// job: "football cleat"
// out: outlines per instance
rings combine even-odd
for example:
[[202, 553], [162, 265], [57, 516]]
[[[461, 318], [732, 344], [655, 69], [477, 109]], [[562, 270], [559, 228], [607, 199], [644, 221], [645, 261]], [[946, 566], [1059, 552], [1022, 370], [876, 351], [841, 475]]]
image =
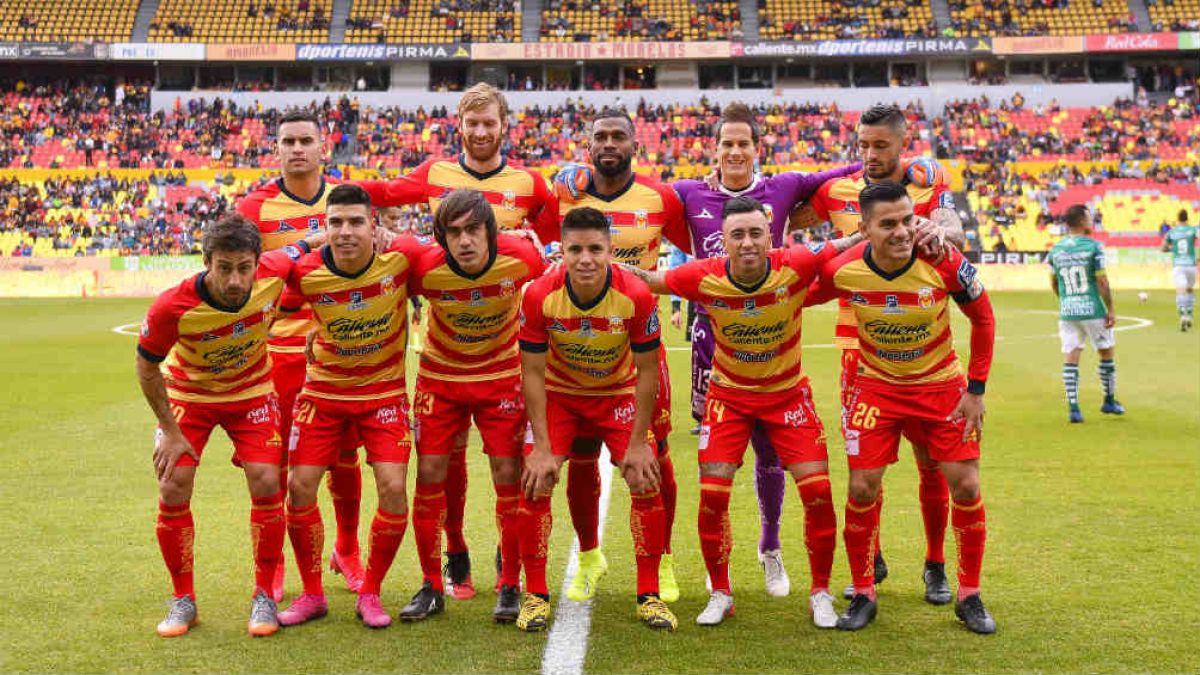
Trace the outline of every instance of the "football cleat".
[[497, 602], [492, 614], [493, 620], [498, 623], [511, 623], [517, 620], [521, 610], [521, 601], [519, 588], [516, 586], [502, 586], [498, 593]]
[[1069, 411], [1069, 423], [1073, 424], [1082, 423], [1084, 422], [1084, 418], [1080, 409], [1076, 408], [1070, 408]]
[[657, 596], [657, 595], [650, 594], [639, 597], [637, 605], [637, 617], [651, 629], [672, 631], [677, 628], [677, 618], [666, 604]]
[[402, 621], [409, 622], [424, 620], [430, 616], [443, 612], [445, 608], [445, 601], [444, 594], [440, 591], [435, 590], [427, 580], [412, 598], [409, 603], [400, 610], [399, 617]]
[[858, 631], [875, 620], [877, 612], [877, 602], [862, 594], [857, 594], [852, 598], [850, 606], [837, 620], [836, 627], [840, 630]]
[[527, 632], [535, 632], [543, 630], [547, 627], [551, 612], [549, 599], [533, 593], [526, 593], [522, 599], [519, 613], [516, 620], [517, 629]]
[[979, 592], [957, 602], [955, 606], [955, 614], [966, 626], [971, 631], [978, 634], [991, 634], [996, 632], [996, 623], [984, 606]]
[[925, 593], [924, 598], [927, 603], [934, 605], [946, 605], [952, 600], [952, 594], [947, 579], [944, 563], [926, 561], [923, 576], [925, 587]]
[[277, 615], [277, 604], [263, 591], [259, 590], [253, 598], [248, 627], [249, 635], [256, 637], [263, 637], [271, 635], [278, 631], [280, 626]]
[[734, 615], [735, 610], [733, 597], [721, 591], [713, 591], [705, 608], [696, 618], [696, 624], [704, 626], [715, 626], [721, 624], [726, 617]]
[[328, 612], [328, 605], [326, 599], [323, 595], [302, 594], [294, 600], [288, 608], [278, 613], [278, 621], [283, 626], [297, 625], [326, 616]]
[[790, 579], [783, 564], [780, 549], [759, 552], [759, 560], [764, 572], [764, 581], [767, 594], [773, 597], [787, 597], [790, 593]]
[[810, 597], [810, 608], [814, 625], [819, 628], [828, 629], [835, 628], [838, 620], [838, 616], [834, 607], [834, 598], [827, 590], [822, 590], [814, 593]]
[[343, 576], [348, 590], [357, 594], [361, 589], [364, 577], [364, 571], [359, 556], [341, 556], [335, 551], [330, 555], [329, 568], [334, 574]]
[[190, 628], [198, 624], [198, 611], [194, 600], [190, 596], [172, 597], [166, 618], [157, 625], [157, 633], [163, 637], [176, 637], [181, 636], [188, 632]]
[[392, 619], [383, 606], [379, 595], [371, 593], [360, 593], [356, 603], [356, 614], [367, 628], [379, 629], [390, 626]]
[[1125, 409], [1122, 404], [1121, 404], [1113, 398], [1108, 398], [1103, 403], [1100, 411], [1104, 414], [1122, 415], [1125, 414]]
[[670, 603], [678, 600], [680, 595], [680, 591], [675, 574], [675, 566], [673, 554], [666, 553], [662, 555], [659, 570], [659, 598], [664, 602]]
[[594, 596], [601, 578], [607, 573], [608, 565], [606, 558], [601, 549], [596, 548], [591, 550], [578, 553], [578, 568], [567, 593], [568, 599], [578, 602], [589, 600]]
[[284, 586], [285, 582], [285, 566], [284, 557], [281, 553], [278, 565], [273, 579], [271, 595], [274, 602], [279, 603], [283, 601], [285, 594]]
[[1192, 317], [1188, 316], [1180, 316], [1180, 328], [1181, 332], [1187, 332], [1192, 326]]
[[447, 561], [443, 568], [443, 580], [448, 595], [457, 600], [468, 600], [476, 596], [476, 592], [471, 577], [471, 565], [469, 551], [464, 551], [457, 553], [447, 553]]

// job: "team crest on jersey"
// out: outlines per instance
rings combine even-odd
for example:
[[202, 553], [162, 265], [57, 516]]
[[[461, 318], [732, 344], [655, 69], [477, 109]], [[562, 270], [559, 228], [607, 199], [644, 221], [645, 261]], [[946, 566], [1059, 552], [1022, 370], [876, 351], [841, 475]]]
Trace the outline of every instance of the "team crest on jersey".
[[904, 310], [899, 306], [898, 295], [889, 294], [885, 296], [885, 307], [883, 311], [886, 314], [903, 314]]
[[321, 294], [314, 303], [325, 306], [337, 304], [336, 300], [328, 294]]
[[362, 291], [350, 291], [350, 302], [348, 309], [352, 311], [362, 310], [366, 308], [366, 303], [364, 300]]
[[763, 205], [764, 211], [768, 221], [773, 221], [774, 217], [773, 205], [764, 203]]
[[516, 209], [516, 196], [514, 190], [505, 190], [502, 195], [502, 208], [509, 210], [513, 210]]
[[786, 286], [781, 286], [775, 289], [775, 300], [777, 304], [782, 304], [786, 303], [789, 297], [789, 293]]
[[554, 319], [545, 327], [549, 331], [564, 333], [568, 332], [566, 326], [556, 319]]
[[308, 219], [308, 227], [309, 231], [314, 233], [320, 231], [320, 219], [317, 217], [312, 217]]
[[385, 296], [392, 296], [396, 291], [395, 283], [393, 275], [385, 275], [380, 282], [380, 293]]
[[582, 337], [595, 337], [596, 333], [593, 328], [590, 318], [581, 318], [579, 334]]
[[263, 322], [269, 324], [274, 313], [274, 306], [271, 302], [267, 304], [262, 307], [262, 318]]
[[610, 332], [615, 333], [621, 333], [625, 332], [624, 321], [622, 317], [617, 316], [613, 316], [608, 318]]
[[648, 212], [644, 209], [639, 209], [634, 212], [635, 220], [635, 226], [639, 228], [645, 228], [649, 225], [648, 218]]
[[276, 232], [281, 233], [292, 232], [296, 231], [294, 227], [290, 226], [287, 222], [282, 221], [278, 224]]
[[743, 310], [741, 313], [742, 316], [751, 317], [762, 315], [762, 310], [757, 308], [756, 301], [754, 298], [748, 298], [743, 301]]
[[918, 290], [918, 306], [923, 309], [930, 309], [933, 305], [934, 299], [932, 287], [923, 287]]
[[244, 321], [238, 321], [233, 325], [232, 330], [232, 335], [235, 337], [241, 337], [246, 333], [246, 329]]
[[499, 285], [501, 297], [512, 297], [515, 293], [515, 283], [513, 279], [505, 278], [500, 281]]

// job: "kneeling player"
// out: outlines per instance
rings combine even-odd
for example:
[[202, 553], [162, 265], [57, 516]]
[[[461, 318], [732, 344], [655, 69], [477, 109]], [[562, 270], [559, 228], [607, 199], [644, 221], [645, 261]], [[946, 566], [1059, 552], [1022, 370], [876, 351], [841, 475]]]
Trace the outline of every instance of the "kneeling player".
[[637, 563], [637, 615], [651, 628], [674, 630], [678, 621], [659, 595], [659, 567], [663, 551], [665, 514], [659, 487], [661, 478], [659, 463], [647, 442], [654, 411], [659, 375], [660, 328], [655, 300], [643, 282], [611, 263], [612, 249], [609, 224], [603, 212], [583, 206], [568, 213], [562, 224], [563, 268], [537, 280], [526, 289], [522, 305], [521, 349], [523, 385], [533, 441], [527, 444], [521, 496], [521, 556], [526, 576], [526, 591], [516, 626], [525, 631], [545, 629], [551, 612], [545, 570], [552, 519], [550, 498], [562, 463], [566, 460], [576, 439], [599, 439], [607, 446], [631, 491], [630, 523]]
[[174, 586], [174, 596], [167, 618], [158, 625], [158, 634], [168, 638], [185, 634], [197, 619], [193, 578], [194, 527], [190, 504], [197, 464], [213, 429], [222, 426], [234, 445], [233, 463], [245, 471], [251, 498], [251, 530], [256, 580], [248, 631], [254, 636], [272, 635], [278, 628], [275, 603], [271, 597], [272, 580], [281, 557], [284, 533], [283, 495], [279, 479], [279, 463], [282, 455], [278, 408], [270, 377], [271, 364], [267, 351], [267, 331], [276, 313], [290, 265], [289, 254], [300, 254], [295, 247], [260, 258], [262, 243], [256, 226], [240, 216], [229, 216], [208, 227], [203, 242], [205, 270], [160, 295], [149, 311], [138, 344], [137, 371], [143, 392], [158, 420], [154, 463], [160, 490], [157, 538]]
[[[936, 262], [915, 250], [916, 223], [911, 199], [902, 185], [888, 181], [870, 184], [858, 195], [862, 213], [861, 230], [868, 240], [825, 264], [811, 304], [837, 297], [847, 300], [856, 317], [859, 348], [858, 372], [846, 396], [842, 424], [850, 470], [849, 500], [846, 507], [844, 537], [855, 592], [848, 610], [838, 619], [838, 629], [860, 630], [873, 620], [877, 609], [873, 576], [875, 543], [879, 525], [877, 502], [886, 466], [897, 461], [900, 436], [926, 448], [947, 479], [952, 498], [951, 520], [958, 545], [958, 599], [955, 612], [974, 633], [994, 633], [995, 623], [980, 600], [979, 581], [986, 531], [983, 502], [979, 492], [979, 443], [984, 409], [983, 396], [993, 350], [994, 326], [991, 305], [972, 265], [954, 248]], [[964, 378], [953, 346], [947, 300], [952, 298], [972, 323], [969, 377]]]
[[519, 609], [518, 481], [520, 476], [522, 441], [526, 427], [517, 339], [520, 290], [543, 271], [542, 257], [533, 242], [513, 236], [500, 236], [492, 206], [480, 191], [459, 188], [439, 203], [432, 226], [439, 246], [425, 251], [413, 273], [413, 293], [425, 295], [431, 305], [429, 327], [421, 357], [414, 401], [415, 434], [419, 463], [413, 511], [414, 534], [424, 578], [423, 586], [400, 613], [401, 620], [416, 621], [444, 610], [440, 549], [447, 508], [446, 481], [456, 437], [467, 432], [473, 416], [489, 458], [496, 495], [496, 521], [500, 530], [501, 565], [499, 595], [493, 617], [497, 622], [515, 622]]
[[829, 587], [837, 527], [829, 478], [824, 430], [814, 408], [809, 383], [801, 367], [801, 313], [806, 295], [822, 264], [853, 243], [850, 238], [813, 250], [803, 246], [772, 251], [771, 223], [762, 204], [751, 197], [735, 197], [723, 206], [723, 239], [727, 255], [689, 263], [663, 274], [639, 272], [654, 292], [670, 292], [702, 304], [713, 326], [716, 346], [699, 443], [701, 497], [698, 524], [702, 551], [713, 588], [708, 605], [696, 620], [699, 625], [717, 625], [734, 612], [728, 565], [732, 542], [728, 508], [733, 480], [754, 430], [762, 430], [793, 477], [805, 510], [805, 539], [811, 569], [810, 606], [815, 626], [832, 629], [837, 620]]

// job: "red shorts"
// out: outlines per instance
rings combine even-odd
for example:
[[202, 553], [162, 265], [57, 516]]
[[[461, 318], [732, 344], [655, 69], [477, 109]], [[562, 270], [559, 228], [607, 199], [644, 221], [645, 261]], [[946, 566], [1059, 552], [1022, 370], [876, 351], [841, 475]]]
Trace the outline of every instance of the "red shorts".
[[671, 411], [671, 383], [665, 347], [659, 347], [659, 382], [651, 428], [656, 441], [661, 444], [667, 444], [672, 428]]
[[965, 380], [935, 386], [895, 386], [860, 377], [850, 392], [844, 412], [842, 426], [850, 469], [879, 468], [898, 461], [899, 440], [902, 435], [915, 445], [926, 448], [931, 459], [940, 462], [973, 460], [980, 458], [980, 447], [977, 438], [962, 441], [965, 421], [950, 422], [950, 417], [966, 389]]
[[[280, 431], [283, 436], [290, 438], [291, 434], [292, 418], [296, 399], [300, 393], [306, 380], [307, 359], [304, 353], [282, 352], [271, 352], [272, 366], [272, 378], [279, 401], [280, 413]], [[360, 444], [356, 431], [351, 431], [346, 438], [346, 442], [341, 444], [343, 452], [353, 452]]]
[[[282, 457], [282, 443], [279, 429], [280, 415], [276, 398], [273, 394], [226, 403], [202, 403], [174, 400], [170, 401], [171, 410], [184, 436], [201, 457], [214, 427], [222, 426], [234, 446], [232, 461], [234, 465], [241, 466], [245, 463], [262, 463], [280, 465]], [[177, 462], [177, 466], [196, 466], [200, 462], [185, 453]], [[156, 429], [156, 445], [162, 433], [161, 429]]]
[[740, 391], [710, 384], [698, 445], [700, 463], [728, 463], [740, 465], [756, 423], [761, 427], [776, 450], [782, 466], [805, 462], [826, 461], [828, 457], [824, 429], [814, 407], [809, 383], [806, 378], [793, 390], [768, 394]]
[[858, 368], [860, 353], [857, 349], [842, 349], [841, 394], [842, 409], [844, 413], [858, 373]]
[[414, 395], [414, 433], [418, 455], [449, 455], [456, 436], [468, 429], [473, 418], [480, 432], [486, 454], [501, 457], [520, 457], [526, 423], [525, 410], [521, 387], [521, 377], [517, 376], [503, 379], [464, 383], [449, 382], [425, 377], [418, 378]]
[[347, 437], [353, 435], [363, 441], [368, 462], [408, 463], [411, 449], [409, 430], [408, 403], [406, 395], [377, 400], [353, 401], [326, 399], [302, 393], [297, 399], [293, 416], [294, 422], [288, 444], [290, 465], [316, 466], [333, 466], [345, 445]]
[[[547, 392], [547, 422], [552, 454], [561, 457], [570, 457], [575, 439], [597, 439], [607, 446], [614, 464], [623, 461], [629, 444], [635, 413], [635, 400], [632, 394], [612, 396], [589, 396], [575, 395], [558, 392]], [[528, 433], [525, 440], [525, 454], [529, 453], [533, 446], [532, 434]], [[648, 432], [647, 442], [652, 444], [652, 433]]]

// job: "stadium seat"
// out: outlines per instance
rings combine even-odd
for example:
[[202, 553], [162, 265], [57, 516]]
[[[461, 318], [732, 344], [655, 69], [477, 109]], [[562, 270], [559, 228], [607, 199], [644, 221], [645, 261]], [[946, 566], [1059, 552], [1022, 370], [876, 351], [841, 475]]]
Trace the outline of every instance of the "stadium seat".
[[[1131, 20], [1131, 11], [1126, 0], [1101, 0], [1098, 7], [1090, 0], [1063, 0], [1066, 6], [1058, 7], [1053, 0], [1027, 0], [1029, 7], [1026, 11], [1018, 9], [1015, 2], [1007, 3], [1003, 0], [950, 0], [951, 18], [959, 34], [972, 37], [1007, 35], [1023, 36], [1032, 35], [1073, 36], [1087, 34], [1120, 33], [1137, 30]], [[1002, 10], [1002, 3], [1009, 5], [1007, 10]]]
[[354, 0], [349, 17], [345, 41], [351, 43], [403, 43], [506, 42], [520, 39], [520, 17], [512, 0], [469, 2], [445, 0]]
[[[759, 14], [760, 37], [772, 40], [824, 40], [842, 38], [866, 38], [887, 36], [896, 37], [907, 37], [920, 35], [926, 32], [933, 15], [928, 2], [906, 2], [902, 0], [881, 0], [877, 6], [862, 4], [850, 7], [835, 0], [766, 0], [765, 7]], [[885, 12], [904, 13], [894, 18], [885, 18]]]
[[110, 42], [127, 42], [131, 36], [140, 0], [76, 0], [72, 2], [51, 2], [43, 0], [4, 0], [0, 5], [0, 41], [45, 42], [66, 42], [80, 40]]
[[285, 43], [329, 42], [329, 24], [332, 0], [209, 0], [202, 2], [191, 0], [162, 0], [151, 25], [149, 36], [151, 42]]
[[735, 28], [741, 30], [740, 10], [736, 1], [709, 0], [689, 0], [682, 2], [667, 0], [636, 0], [632, 2], [618, 2], [614, 0], [554, 0], [544, 3], [539, 40], [544, 42], [611, 41], [696, 41], [728, 39]]

